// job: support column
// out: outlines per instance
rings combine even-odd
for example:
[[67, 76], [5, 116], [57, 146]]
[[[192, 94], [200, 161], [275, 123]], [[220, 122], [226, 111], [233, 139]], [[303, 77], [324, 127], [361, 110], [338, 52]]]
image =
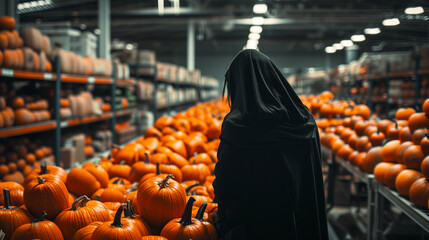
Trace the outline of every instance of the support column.
[[359, 56], [359, 46], [355, 45], [353, 45], [349, 47], [346, 47], [345, 51], [346, 61], [347, 64], [351, 62], [351, 61], [358, 60]]
[[3, 0], [1, 1], [0, 2], [0, 16], [4, 16], [5, 15], [10, 16], [16, 18], [17, 16], [17, 7], [18, 1], [14, 0]]
[[187, 66], [188, 70], [192, 71], [195, 70], [195, 24], [192, 20], [188, 22], [187, 41]]
[[100, 31], [99, 40], [98, 53], [98, 57], [103, 58], [110, 60], [111, 58], [110, 54], [111, 46], [111, 27], [110, 20], [111, 22], [110, 5], [110, 0], [98, 0], [98, 24]]

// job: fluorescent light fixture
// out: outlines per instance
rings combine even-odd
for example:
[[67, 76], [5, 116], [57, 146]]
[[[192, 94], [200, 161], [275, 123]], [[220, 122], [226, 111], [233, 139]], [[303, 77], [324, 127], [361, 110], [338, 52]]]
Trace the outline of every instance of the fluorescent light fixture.
[[248, 38], [252, 40], [259, 40], [260, 38], [260, 34], [258, 33], [249, 33]]
[[180, 0], [174, 0], [173, 3], [174, 12], [177, 14], [180, 12]]
[[133, 44], [127, 43], [129, 44], [126, 44], [125, 48], [128, 50], [132, 50], [134, 48]]
[[351, 40], [354, 42], [360, 42], [365, 41], [366, 37], [365, 39], [365, 35], [361, 34], [357, 34], [359, 35], [353, 35], [351, 36]]
[[261, 33], [263, 30], [261, 26], [253, 26], [250, 28], [250, 32], [253, 33]]
[[329, 46], [325, 48], [325, 52], [328, 53], [335, 53], [336, 51], [335, 47]]
[[385, 26], [396, 26], [400, 24], [400, 22], [398, 18], [390, 18], [392, 19], [387, 19], [383, 20], [382, 24]]
[[51, 0], [40, 0], [36, 1], [32, 1], [23, 3], [19, 3], [17, 6], [18, 10], [28, 9], [33, 8], [40, 7], [42, 6], [51, 4]]
[[364, 31], [365, 34], [372, 35], [378, 34], [382, 31], [380, 31], [380, 28], [379, 28], [375, 27], [377, 28], [365, 28]]
[[345, 47], [340, 43], [336, 43], [332, 45], [334, 46], [333, 47], [337, 50], [341, 50]]
[[405, 13], [411, 15], [416, 14], [420, 14], [424, 13], [424, 9], [420, 6], [416, 6], [418, 7], [409, 7], [405, 9]]
[[158, 0], [158, 14], [160, 15], [164, 15], [164, 0]]
[[258, 45], [259, 41], [258, 40], [250, 39], [247, 41], [247, 45]]
[[252, 20], [252, 24], [255, 25], [263, 25], [264, 23], [264, 18], [262, 17], [253, 17]]
[[255, 4], [253, 7], [253, 12], [256, 14], [265, 14], [267, 12], [268, 8], [266, 4]]
[[349, 47], [353, 45], [353, 41], [349, 40], [343, 40], [340, 42], [343, 47]]

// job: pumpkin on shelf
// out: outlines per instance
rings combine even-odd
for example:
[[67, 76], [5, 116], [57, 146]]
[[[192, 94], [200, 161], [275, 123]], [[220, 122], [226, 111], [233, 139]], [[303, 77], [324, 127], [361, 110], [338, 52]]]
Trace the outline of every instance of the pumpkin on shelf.
[[397, 162], [396, 155], [396, 151], [399, 146], [400, 146], [401, 142], [398, 140], [394, 140], [387, 142], [382, 148], [381, 152], [382, 160], [385, 162]]
[[50, 221], [43, 219], [47, 216], [47, 212], [43, 212], [34, 222], [21, 225], [20, 227], [16, 229], [12, 235], [11, 240], [30, 240], [34, 239], [53, 240], [62, 240], [64, 239], [61, 231], [56, 224]]
[[121, 217], [123, 210], [124, 206], [121, 206], [117, 211], [114, 218], [113, 222], [109, 221], [110, 222], [105, 222], [97, 227], [92, 234], [91, 240], [101, 240], [105, 239], [116, 240], [120, 240], [124, 239], [131, 240], [141, 240], [142, 236], [139, 230], [130, 226], [130, 223], [127, 221], [122, 221]]
[[206, 165], [201, 163], [199, 164], [195, 164], [195, 160], [191, 165], [187, 165], [181, 168], [182, 173], [183, 177], [183, 181], [194, 180], [196, 180], [200, 182], [200, 184], [204, 183], [205, 180], [207, 176], [211, 175], [211, 171], [210, 170]]
[[90, 199], [85, 195], [79, 197], [75, 200], [70, 208], [63, 211], [56, 217], [54, 222], [60, 229], [62, 233], [65, 240], [72, 240], [76, 232], [80, 229], [92, 223], [98, 221], [102, 222], [111, 221], [111, 216], [107, 209], [93, 206], [88, 206], [87, 204]]
[[44, 175], [41, 175], [31, 181], [25, 186], [24, 195], [25, 206], [33, 215], [38, 216], [45, 212], [47, 213], [47, 219], [53, 219], [63, 210], [69, 207], [69, 195], [66, 187], [64, 183], [58, 178], [48, 174]]
[[409, 147], [405, 150], [402, 160], [407, 167], [407, 168], [411, 169], [420, 170], [421, 164], [424, 158], [424, 155], [419, 145], [413, 145]]
[[117, 177], [121, 178], [126, 179], [128, 178], [131, 171], [131, 166], [127, 165], [124, 161], [119, 164], [113, 164], [109, 167], [107, 171], [109, 176], [109, 178], [113, 178]]
[[4, 239], [8, 240], [11, 239], [12, 233], [20, 226], [24, 224], [30, 223], [33, 217], [25, 210], [21, 208], [12, 205], [10, 194], [10, 190], [4, 187], [2, 191], [3, 197], [3, 203], [0, 209], [0, 229], [6, 234]]
[[160, 118], [155, 122], [154, 126], [158, 129], [161, 130], [167, 127], [173, 126], [174, 122], [174, 118], [167, 116], [165, 116]]
[[164, 135], [158, 130], [158, 129], [154, 127], [151, 127], [146, 129], [144, 137], [146, 138], [151, 137], [155, 137], [159, 139]]
[[411, 117], [410, 116], [416, 112], [413, 108], [399, 108], [396, 113], [395, 116], [396, 120], [407, 120]]
[[416, 206], [420, 208], [426, 209], [428, 208], [429, 192], [429, 182], [425, 179], [427, 178], [420, 178], [414, 182], [410, 188], [409, 195], [411, 202], [413, 202]]
[[397, 149], [395, 154], [395, 158], [398, 163], [404, 163], [403, 158], [403, 156], [405, 152], [409, 147], [413, 145], [414, 144], [410, 141], [408, 141], [401, 143], [401, 144]]
[[189, 164], [189, 162], [181, 155], [177, 153], [173, 152], [169, 153], [167, 153], [168, 160], [170, 164], [176, 165], [177, 167], [182, 168], [184, 166]]
[[418, 129], [429, 129], [429, 119], [427, 115], [426, 117], [426, 114], [422, 112], [423, 113], [415, 113], [411, 115], [408, 121], [409, 125], [410, 131], [413, 132]]
[[161, 227], [171, 219], [180, 216], [184, 209], [186, 204], [186, 193], [182, 186], [177, 182], [171, 179], [174, 176], [170, 174], [165, 177], [158, 176], [149, 179], [139, 186], [137, 194], [137, 205], [139, 214], [152, 226]]
[[364, 161], [360, 163], [362, 164], [357, 166], [363, 171], [369, 173], [373, 173], [375, 167], [378, 163], [382, 162], [382, 156], [381, 151], [382, 153], [382, 147], [378, 147], [371, 148], [368, 153], [363, 160]]
[[143, 236], [141, 240], [168, 240], [168, 239], [161, 236], [153, 235], [149, 235], [147, 236]]
[[426, 133], [424, 137], [421, 140], [419, 144], [420, 144], [422, 152], [423, 152], [425, 156], [429, 155], [429, 133]]
[[395, 184], [397, 192], [401, 195], [407, 197], [409, 196], [409, 192], [412, 185], [415, 181], [419, 179], [424, 177], [424, 175], [414, 170], [409, 169], [405, 169], [398, 174], [396, 178]]
[[168, 142], [165, 146], [169, 148], [174, 152], [179, 154], [183, 157], [187, 158], [188, 157], [188, 153], [185, 145], [183, 141], [181, 140], [175, 140], [177, 141]]
[[90, 196], [96, 191], [101, 188], [101, 184], [99, 180], [97, 179], [98, 175], [94, 175], [90, 172], [85, 169], [81, 168], [73, 168], [69, 173], [67, 177], [66, 184], [68, 190], [73, 193], [79, 196], [85, 195]]
[[119, 146], [114, 145], [114, 147], [111, 152], [111, 156], [113, 160], [113, 163], [119, 164], [124, 161], [127, 165], [132, 165], [133, 163], [144, 159], [144, 154], [146, 150], [144, 146], [137, 142], [133, 142], [135, 143], [129, 143], [124, 146], [125, 147], [119, 148]]
[[388, 162], [380, 162], [382, 163], [378, 163], [375, 168], [373, 173], [377, 181], [384, 185], [386, 185], [386, 181], [387, 183], [385, 176], [389, 168], [395, 164]]
[[429, 156], [426, 156], [422, 162], [421, 167], [421, 171], [424, 175], [426, 178], [427, 179], [429, 180]]
[[205, 225], [200, 221], [192, 217], [192, 206], [195, 201], [195, 199], [191, 197], [188, 201], [185, 208], [183, 213], [182, 218], [176, 218], [168, 222], [164, 227], [161, 232], [161, 236], [162, 236], [168, 239], [212, 239]]
[[396, 179], [399, 173], [407, 168], [406, 167], [406, 166], [402, 164], [394, 164], [390, 166], [385, 173], [384, 177], [385, 185], [392, 189], [395, 189], [395, 185]]

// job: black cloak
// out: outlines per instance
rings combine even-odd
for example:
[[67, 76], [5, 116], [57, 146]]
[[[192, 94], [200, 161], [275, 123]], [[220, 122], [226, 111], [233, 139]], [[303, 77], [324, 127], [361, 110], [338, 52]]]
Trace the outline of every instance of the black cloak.
[[256, 50], [243, 50], [235, 57], [225, 75], [225, 82], [231, 102], [231, 111], [226, 116], [222, 125], [221, 142], [218, 151], [218, 162], [215, 169], [216, 178], [213, 184], [216, 197], [215, 201], [219, 202], [219, 219], [217, 225], [221, 235], [226, 239], [328, 239], [327, 224], [321, 164], [320, 144], [316, 122], [307, 108], [302, 102], [279, 70], [268, 57]]

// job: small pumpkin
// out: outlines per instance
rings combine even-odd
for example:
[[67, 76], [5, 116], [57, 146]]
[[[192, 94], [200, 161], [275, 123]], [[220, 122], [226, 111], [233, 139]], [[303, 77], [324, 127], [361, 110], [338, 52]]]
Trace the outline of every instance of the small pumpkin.
[[360, 166], [359, 164], [358, 167], [363, 171], [369, 173], [373, 173], [375, 167], [378, 163], [382, 162], [382, 157], [381, 152], [382, 148], [380, 147], [373, 147], [368, 153], [363, 160], [363, 161]]
[[149, 156], [147, 156], [145, 161], [144, 162], [140, 161], [135, 163], [131, 166], [131, 168], [129, 176], [129, 180], [132, 182], [139, 182], [141, 178], [147, 174], [152, 173], [156, 173], [156, 166], [150, 162], [149, 161]]
[[200, 184], [203, 184], [207, 176], [211, 175], [211, 171], [210, 170], [206, 165], [201, 163], [199, 164], [195, 164], [195, 160], [191, 165], [187, 165], [181, 168], [183, 179], [183, 181], [194, 180], [196, 180], [200, 182]]
[[209, 239], [212, 240], [216, 240], [217, 238], [217, 232], [215, 227], [209, 222], [204, 220], [203, 217], [208, 204], [206, 203], [208, 202], [204, 202], [199, 208], [197, 213], [195, 217], [198, 221], [202, 222], [206, 228], [206, 230], [208, 233], [210, 237]]
[[415, 113], [411, 115], [408, 121], [409, 125], [410, 131], [413, 132], [418, 129], [425, 129], [423, 128], [429, 129], [429, 119], [426, 115], [426, 114], [422, 112], [423, 113]]
[[24, 204], [24, 196], [23, 198], [24, 192], [24, 187], [21, 185], [15, 182], [1, 182], [0, 185], [0, 205], [4, 205], [5, 204], [4, 199], [3, 193], [4, 193], [3, 189], [9, 189], [10, 193], [11, 204], [15, 206], [20, 206]]
[[399, 108], [396, 113], [395, 116], [396, 119], [399, 120], [408, 120], [412, 114], [414, 114], [416, 111], [412, 108]]
[[414, 182], [410, 188], [409, 195], [411, 202], [413, 202], [416, 206], [421, 208], [426, 209], [428, 208], [429, 192], [429, 182], [425, 179], [427, 178], [420, 178]]
[[71, 192], [79, 196], [85, 195], [90, 196], [101, 187], [101, 185], [100, 181], [98, 181], [96, 176], [95, 176], [90, 172], [85, 169], [79, 168], [73, 168], [69, 173], [66, 182], [67, 189]]
[[412, 133], [409, 127], [407, 126], [408, 127], [403, 127], [399, 132], [399, 139], [401, 143], [408, 141], [412, 141]]
[[400, 172], [406, 169], [406, 166], [402, 164], [393, 164], [393, 165], [389, 167], [385, 173], [384, 177], [385, 185], [392, 189], [395, 189], [395, 186], [396, 178]]
[[419, 179], [424, 177], [424, 175], [414, 170], [408, 169], [406, 169], [402, 171], [397, 175], [395, 183], [396, 189], [400, 195], [407, 197], [409, 196], [409, 192], [412, 185], [415, 181]]
[[396, 156], [396, 152], [401, 143], [399, 140], [393, 140], [388, 142], [383, 146], [381, 151], [382, 159], [385, 162], [397, 162]]
[[420, 167], [422, 162], [424, 158], [424, 155], [422, 151], [421, 152], [421, 147], [418, 145], [412, 145], [405, 150], [403, 157], [404, 164], [410, 169], [420, 170]]
[[395, 164], [387, 162], [386, 162], [382, 162], [378, 164], [377, 164], [375, 168], [374, 169], [374, 175], [377, 181], [384, 185], [386, 185], [387, 180], [386, 182], [385, 176], [389, 168]]
[[429, 133], [426, 133], [424, 137], [421, 140], [419, 144], [420, 144], [422, 152], [423, 152], [425, 156], [429, 155]]
[[[24, 186], [28, 185], [27, 184], [38, 176], [48, 174], [58, 178], [64, 183], [66, 182], [67, 177], [67, 173], [63, 168], [55, 166], [47, 165], [46, 161], [41, 161], [39, 167], [33, 169], [30, 174], [27, 175], [24, 182]], [[27, 155], [27, 159], [28, 157], [32, 158], [33, 157]]]
[[124, 209], [124, 216], [123, 221], [128, 221], [129, 225], [137, 228], [141, 235], [144, 236], [149, 235], [151, 234], [151, 230], [149, 225], [139, 216], [134, 213], [133, 208], [130, 201], [127, 201], [126, 205]]
[[93, 232], [94, 232], [96, 228], [102, 224], [104, 222], [97, 221], [95, 222], [93, 222], [77, 231], [73, 237], [73, 240], [91, 240]]

